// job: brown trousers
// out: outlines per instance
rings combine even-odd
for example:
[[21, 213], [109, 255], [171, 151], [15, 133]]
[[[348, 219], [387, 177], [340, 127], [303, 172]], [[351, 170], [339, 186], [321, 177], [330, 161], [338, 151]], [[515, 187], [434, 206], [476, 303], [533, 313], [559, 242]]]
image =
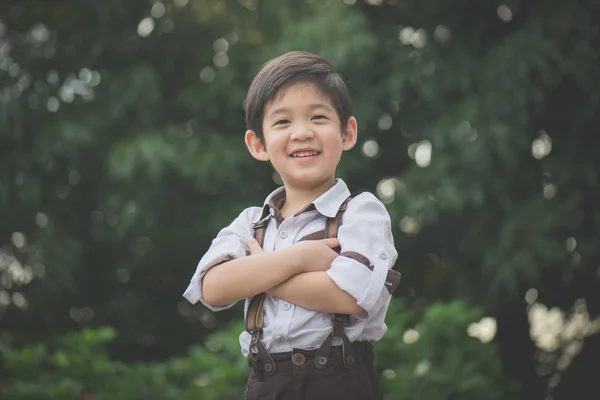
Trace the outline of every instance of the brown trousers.
[[261, 362], [249, 363], [251, 370], [246, 391], [245, 400], [383, 400], [383, 393], [374, 366], [373, 346], [369, 342], [353, 343], [356, 361], [352, 369], [348, 369], [343, 365], [340, 347], [333, 347], [329, 363], [325, 369], [317, 369], [313, 362], [316, 351], [296, 349], [290, 353], [277, 353], [271, 354], [276, 364], [275, 374], [267, 375], [262, 368]]

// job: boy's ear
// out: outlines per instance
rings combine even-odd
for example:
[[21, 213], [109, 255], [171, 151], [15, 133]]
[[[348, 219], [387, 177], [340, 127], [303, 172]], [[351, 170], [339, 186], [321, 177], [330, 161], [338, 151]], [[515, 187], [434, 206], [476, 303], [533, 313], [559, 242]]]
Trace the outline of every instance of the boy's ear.
[[357, 141], [358, 129], [357, 122], [356, 118], [352, 116], [348, 119], [345, 130], [342, 135], [342, 149], [345, 151], [349, 150], [353, 148]]
[[254, 158], [260, 161], [269, 161], [269, 157], [265, 146], [263, 142], [257, 135], [253, 130], [247, 130], [245, 134], [245, 142], [249, 151]]

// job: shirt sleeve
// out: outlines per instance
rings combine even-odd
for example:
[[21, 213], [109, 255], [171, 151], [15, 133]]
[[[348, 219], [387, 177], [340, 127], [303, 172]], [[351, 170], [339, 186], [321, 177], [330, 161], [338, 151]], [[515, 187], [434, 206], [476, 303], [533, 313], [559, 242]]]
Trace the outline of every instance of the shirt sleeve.
[[359, 306], [369, 313], [375, 311], [376, 305], [386, 303], [379, 297], [391, 295], [384, 289], [389, 269], [393, 267], [398, 255], [394, 245], [393, 237], [391, 231], [391, 220], [385, 207], [372, 193], [364, 193], [350, 200], [338, 232], [338, 237], [341, 248], [341, 255], [333, 261], [327, 273], [337, 286], [351, 295], [356, 299]]
[[205, 302], [202, 291], [202, 283], [205, 275], [209, 269], [224, 262], [234, 259], [246, 256], [249, 251], [247, 243], [248, 239], [253, 236], [253, 218], [258, 217], [260, 212], [260, 208], [254, 207], [244, 210], [230, 225], [220, 231], [216, 237], [212, 242], [210, 247], [199, 262], [188, 286], [183, 295], [190, 303], [195, 304], [199, 301], [212, 311], [219, 311], [232, 307], [235, 303], [219, 306], [210, 306]]

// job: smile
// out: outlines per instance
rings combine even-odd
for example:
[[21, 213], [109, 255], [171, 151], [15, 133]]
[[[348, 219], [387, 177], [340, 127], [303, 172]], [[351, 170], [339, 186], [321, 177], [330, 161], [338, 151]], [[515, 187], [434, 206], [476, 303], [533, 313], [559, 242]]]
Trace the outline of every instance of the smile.
[[291, 154], [290, 156], [294, 158], [304, 158], [317, 156], [321, 153], [317, 151], [299, 151]]

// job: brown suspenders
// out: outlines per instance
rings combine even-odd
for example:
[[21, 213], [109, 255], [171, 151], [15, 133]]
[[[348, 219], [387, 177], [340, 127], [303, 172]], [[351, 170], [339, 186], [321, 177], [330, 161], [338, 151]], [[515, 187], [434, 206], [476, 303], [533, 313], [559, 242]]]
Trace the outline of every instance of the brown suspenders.
[[[258, 360], [263, 360], [264, 364], [264, 370], [268, 375], [272, 375], [275, 371], [275, 364], [271, 356], [266, 349], [262, 340], [264, 316], [263, 304], [266, 294], [260, 293], [253, 297], [250, 301], [246, 315], [245, 322], [246, 331], [251, 334], [251, 339], [249, 347], [249, 357], [254, 363]], [[265, 219], [254, 224], [254, 237], [260, 245], [261, 248], [264, 248], [264, 239], [269, 219]]]
[[[317, 369], [322, 369], [326, 367], [330, 356], [333, 338], [336, 337], [342, 339], [342, 350], [343, 362], [346, 368], [352, 368], [355, 360], [354, 353], [350, 342], [345, 332], [345, 327], [350, 325], [350, 316], [345, 314], [331, 314], [331, 330], [329, 334], [318, 350], [314, 360], [314, 364]], [[325, 238], [337, 238], [338, 231], [341, 224], [343, 216], [352, 197], [348, 197], [342, 204], [335, 217], [326, 219], [325, 234]]]
[[[266, 294], [260, 293], [251, 299], [246, 313], [245, 324], [246, 331], [252, 335], [249, 347], [249, 358], [254, 362], [261, 360], [265, 363], [263, 369], [269, 376], [275, 372], [275, 363], [263, 344], [262, 339], [264, 317], [263, 304]], [[344, 330], [346, 326], [350, 326], [350, 316], [345, 314], [331, 314], [331, 331], [319, 349], [314, 359], [315, 368], [322, 369], [326, 367], [330, 356], [333, 339], [335, 337], [342, 339], [342, 350], [343, 362], [346, 368], [352, 368], [355, 361], [352, 346]], [[342, 218], [351, 199], [349, 196], [341, 205], [335, 217], [327, 219], [325, 229], [322, 237], [318, 238], [311, 235], [311, 239], [336, 238], [342, 222]], [[263, 248], [266, 229], [269, 222], [268, 218], [254, 224], [254, 237]], [[398, 285], [400, 278], [400, 273], [390, 269], [386, 281], [386, 287], [391, 294]], [[348, 252], [342, 254], [363, 263], [372, 270], [374, 266], [368, 265], [368, 260], [357, 253]], [[339, 252], [339, 248], [334, 250]]]

